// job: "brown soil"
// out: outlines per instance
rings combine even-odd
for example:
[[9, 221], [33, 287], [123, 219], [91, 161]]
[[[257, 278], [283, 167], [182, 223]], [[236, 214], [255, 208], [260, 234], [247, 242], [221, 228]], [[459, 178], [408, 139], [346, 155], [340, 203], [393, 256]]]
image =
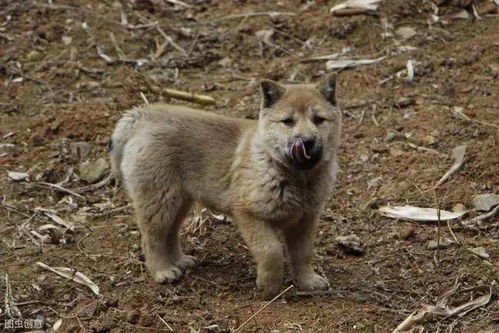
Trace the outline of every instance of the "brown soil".
[[[257, 117], [259, 105], [257, 78], [302, 82], [317, 80], [325, 71], [325, 61], [304, 61], [309, 57], [337, 53], [349, 46], [351, 55], [372, 58], [387, 55], [377, 64], [357, 67], [341, 73], [338, 95], [345, 114], [340, 178], [318, 230], [316, 264], [331, 281], [332, 293], [318, 296], [301, 296], [291, 291], [265, 309], [246, 325], [242, 331], [389, 332], [423, 304], [432, 304], [459, 279], [462, 289], [486, 285], [496, 291], [499, 273], [499, 227], [477, 232], [461, 229], [458, 221], [450, 223], [459, 242], [436, 252], [427, 248], [428, 242], [437, 238], [437, 225], [382, 218], [375, 210], [381, 204], [435, 207], [434, 184], [452, 166], [451, 150], [458, 145], [468, 144], [464, 166], [435, 191], [441, 207], [450, 210], [459, 202], [472, 209], [472, 195], [499, 191], [499, 98], [499, 19], [484, 13], [498, 11], [488, 0], [479, 4], [482, 20], [453, 20], [447, 18], [462, 9], [452, 5], [439, 7], [447, 23], [428, 24], [433, 9], [428, 2], [386, 0], [379, 16], [330, 17], [328, 10], [335, 1], [267, 1], [185, 0], [190, 9], [159, 0], [110, 1], [86, 0], [36, 1], [1, 0], [0, 8], [0, 199], [0, 273], [8, 273], [14, 299], [25, 319], [43, 319], [45, 328], [62, 318], [61, 331], [124, 332], [169, 330], [163, 320], [176, 331], [205, 332], [234, 330], [265, 303], [256, 298], [255, 270], [247, 249], [232, 225], [204, 214], [208, 220], [200, 230], [184, 232], [184, 250], [202, 259], [200, 267], [174, 285], [157, 285], [146, 275], [141, 257], [138, 232], [124, 192], [112, 184], [82, 193], [84, 200], [33, 183], [39, 182], [58, 183], [72, 167], [76, 171], [63, 186], [72, 189], [88, 185], [77, 177], [79, 165], [85, 160], [106, 156], [108, 138], [122, 111], [144, 102], [141, 93], [150, 102], [183, 103], [163, 95], [162, 87], [213, 95], [217, 104], [206, 109], [235, 117]], [[490, 303], [461, 317], [430, 318], [422, 324], [430, 332], [498, 332], [499, 306], [494, 296]], [[35, 207], [53, 209], [62, 219], [76, 223], [75, 231], [63, 233], [63, 243], [38, 245], [27, 235], [51, 221]], [[35, 262], [78, 269], [100, 287], [100, 296], [94, 296], [88, 288], [36, 267]], [[367, 249], [363, 256], [345, 254], [334, 242], [338, 235], [357, 234]], [[403, 42], [399, 36], [382, 38], [384, 18], [396, 28], [410, 26], [417, 34]], [[155, 27], [159, 27], [187, 52], [187, 56], [168, 44], [161, 54], [156, 51], [165, 40]], [[415, 61], [415, 78], [413, 84], [398, 76], [410, 58]], [[73, 143], [83, 141], [90, 144], [90, 155], [83, 159], [71, 149]], [[232, 18], [228, 15], [273, 11], [292, 12], [297, 16], [269, 15]], [[7, 171], [28, 171], [29, 181], [10, 182]], [[272, 45], [261, 43], [257, 36], [260, 30], [273, 30]], [[469, 252], [467, 248], [482, 246], [491, 257], [486, 261]], [[468, 289], [453, 302], [459, 305], [478, 295]], [[96, 46], [113, 59], [129, 59], [108, 64], [96, 52]], [[397, 53], [397, 44], [418, 47], [413, 52]], [[466, 120], [451, 112], [457, 105], [472, 121]], [[0, 329], [8, 319], [4, 307], [0, 313]], [[397, 101], [413, 97], [413, 103], [399, 107]], [[444, 224], [440, 231], [444, 238], [453, 238]], [[127, 16], [129, 28], [120, 23], [122, 12]], [[6, 289], [5, 280], [0, 279], [1, 297]], [[497, 223], [497, 216], [486, 223]], [[136, 59], [146, 59], [140, 66]]]

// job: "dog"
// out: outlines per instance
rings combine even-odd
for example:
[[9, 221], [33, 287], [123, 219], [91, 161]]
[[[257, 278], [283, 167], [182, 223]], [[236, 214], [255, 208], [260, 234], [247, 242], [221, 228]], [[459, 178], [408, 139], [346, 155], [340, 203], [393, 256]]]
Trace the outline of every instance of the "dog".
[[341, 113], [336, 101], [336, 74], [329, 74], [316, 84], [302, 84], [286, 85], [264, 79], [259, 83], [262, 99], [258, 120], [230, 118], [182, 106], [155, 104], [139, 107], [127, 112], [118, 122], [112, 135], [110, 156], [113, 171], [117, 178], [121, 179], [135, 210], [147, 267], [153, 278], [160, 283], [177, 281], [186, 270], [196, 265], [196, 258], [183, 253], [179, 239], [180, 227], [194, 201], [210, 209], [231, 216], [257, 264], [257, 285], [264, 298], [275, 296], [282, 287], [284, 268], [284, 254], [283, 247], [277, 236], [277, 232], [282, 232], [295, 285], [302, 290], [328, 289], [329, 281], [316, 273], [311, 265], [315, 230], [326, 200], [332, 189], [338, 168], [338, 149], [341, 132]]

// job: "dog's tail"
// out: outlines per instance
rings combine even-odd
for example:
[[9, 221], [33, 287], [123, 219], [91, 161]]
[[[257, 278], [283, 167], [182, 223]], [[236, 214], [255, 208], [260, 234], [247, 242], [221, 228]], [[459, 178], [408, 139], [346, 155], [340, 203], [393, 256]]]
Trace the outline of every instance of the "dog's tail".
[[123, 154], [125, 146], [129, 140], [132, 136], [134, 131], [135, 124], [142, 116], [141, 109], [137, 108], [126, 112], [122, 118], [118, 122], [112, 135], [111, 139], [109, 143], [109, 152], [111, 163], [111, 168], [113, 173], [116, 178], [120, 180], [123, 178], [122, 175], [121, 165], [123, 158]]

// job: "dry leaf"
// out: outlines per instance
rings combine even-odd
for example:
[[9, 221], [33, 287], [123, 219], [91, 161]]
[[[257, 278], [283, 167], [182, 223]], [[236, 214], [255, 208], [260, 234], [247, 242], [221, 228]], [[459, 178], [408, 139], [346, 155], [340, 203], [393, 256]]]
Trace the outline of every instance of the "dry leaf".
[[[458, 293], [459, 284], [456, 279], [456, 282], [454, 286], [440, 297], [435, 306], [429, 305], [423, 305], [421, 309], [417, 310], [412, 313], [400, 324], [397, 327], [392, 333], [404, 333], [415, 332], [415, 328], [419, 331], [420, 324], [432, 315], [447, 317], [456, 315], [462, 317], [471, 311], [479, 307], [487, 305], [490, 301], [492, 296], [492, 288], [487, 286], [476, 287], [475, 290], [488, 290], [488, 293], [468, 302], [456, 307], [448, 307], [447, 304], [450, 296], [454, 294]], [[469, 292], [470, 288], [465, 290]]]
[[353, 67], [361, 65], [366, 65], [376, 63], [384, 59], [386, 57], [379, 57], [381, 58], [369, 59], [345, 59], [347, 58], [331, 60], [326, 63], [326, 68], [329, 70], [346, 68]]
[[[438, 210], [431, 208], [423, 208], [407, 205], [405, 206], [386, 206], [380, 207], [378, 211], [382, 214], [381, 215], [393, 218], [398, 218], [411, 220], [416, 221], [438, 221]], [[468, 212], [453, 212], [442, 210], [440, 210], [440, 220], [443, 221], [456, 219], [462, 216]]]
[[344, 2], [335, 6], [330, 9], [330, 14], [334, 15], [346, 10], [353, 10], [355, 14], [365, 13], [370, 12], [375, 12], [378, 8], [381, 0], [348, 0]]
[[21, 181], [26, 180], [29, 176], [29, 174], [24, 172], [22, 172], [8, 171], [8, 178], [13, 181]]
[[51, 267], [41, 262], [36, 262], [37, 265], [42, 268], [50, 271], [63, 277], [81, 284], [85, 285], [91, 289], [96, 295], [99, 295], [99, 287], [86, 276], [80, 272], [70, 268], [64, 267]]

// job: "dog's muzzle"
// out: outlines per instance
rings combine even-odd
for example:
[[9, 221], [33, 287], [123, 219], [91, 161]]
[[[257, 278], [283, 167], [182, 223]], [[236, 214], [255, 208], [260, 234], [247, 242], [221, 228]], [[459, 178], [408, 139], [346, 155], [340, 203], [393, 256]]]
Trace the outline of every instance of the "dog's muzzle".
[[286, 152], [286, 156], [291, 163], [294, 167], [300, 170], [305, 170], [313, 168], [320, 160], [322, 156], [323, 150], [323, 145], [319, 141], [314, 138], [304, 137], [298, 137], [289, 143]]

